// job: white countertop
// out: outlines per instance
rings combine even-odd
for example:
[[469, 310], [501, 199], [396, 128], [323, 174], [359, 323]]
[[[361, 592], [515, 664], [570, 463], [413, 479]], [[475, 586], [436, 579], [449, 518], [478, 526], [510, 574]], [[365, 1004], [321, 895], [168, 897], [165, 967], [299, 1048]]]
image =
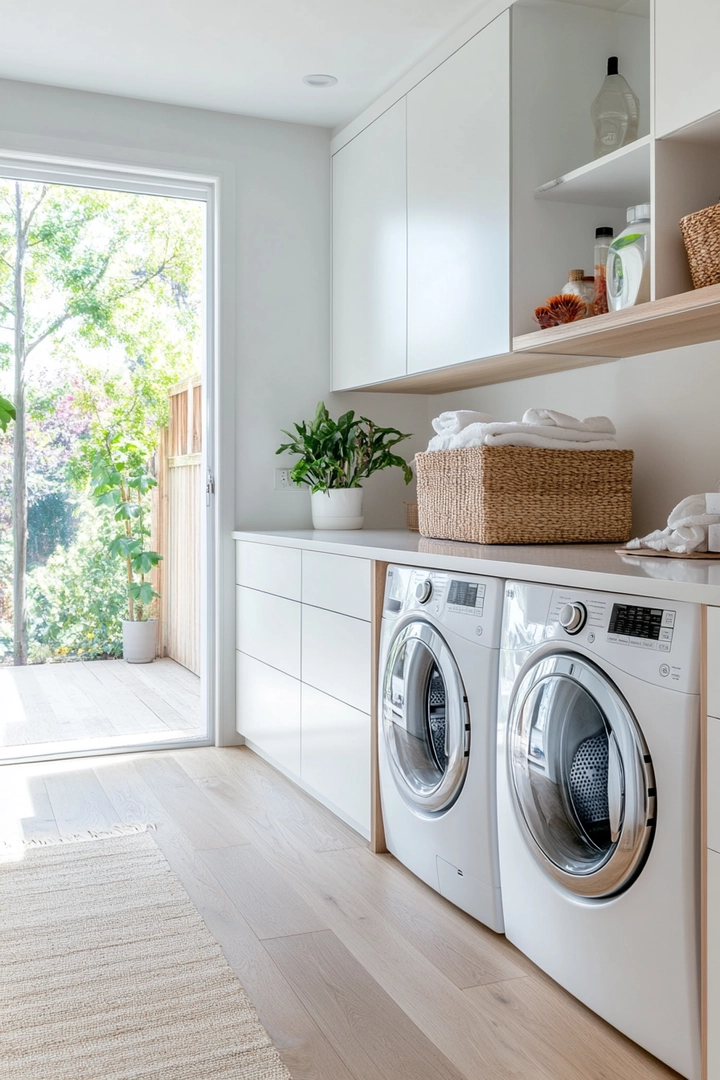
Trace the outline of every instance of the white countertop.
[[639, 557], [617, 554], [615, 545], [482, 545], [427, 539], [405, 530], [292, 531], [235, 531], [233, 539], [314, 550], [387, 562], [474, 573], [514, 580], [530, 581], [562, 586], [593, 589], [720, 606], [720, 560], [713, 561]]

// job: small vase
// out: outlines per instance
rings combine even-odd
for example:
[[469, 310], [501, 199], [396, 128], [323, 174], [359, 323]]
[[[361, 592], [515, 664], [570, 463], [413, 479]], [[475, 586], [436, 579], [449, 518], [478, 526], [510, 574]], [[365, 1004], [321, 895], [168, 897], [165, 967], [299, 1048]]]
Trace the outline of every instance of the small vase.
[[311, 502], [313, 526], [315, 530], [350, 530], [361, 529], [363, 525], [362, 507], [363, 489], [358, 487], [341, 489], [330, 489], [326, 491], [312, 493]]
[[140, 621], [122, 620], [123, 636], [123, 659], [129, 663], [150, 663], [155, 659], [157, 642], [157, 618], [153, 618]]

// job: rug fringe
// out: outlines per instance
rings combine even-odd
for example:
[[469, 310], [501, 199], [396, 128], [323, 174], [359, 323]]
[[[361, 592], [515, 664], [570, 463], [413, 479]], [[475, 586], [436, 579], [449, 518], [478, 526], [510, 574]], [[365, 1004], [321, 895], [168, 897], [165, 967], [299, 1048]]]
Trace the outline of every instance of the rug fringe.
[[98, 830], [89, 829], [83, 832], [74, 834], [25, 839], [12, 842], [5, 840], [0, 840], [0, 853], [29, 848], [50, 846], [106, 839], [127, 835], [131, 835], [156, 830], [157, 826], [153, 823], [141, 823], [118, 823], [110, 829]]

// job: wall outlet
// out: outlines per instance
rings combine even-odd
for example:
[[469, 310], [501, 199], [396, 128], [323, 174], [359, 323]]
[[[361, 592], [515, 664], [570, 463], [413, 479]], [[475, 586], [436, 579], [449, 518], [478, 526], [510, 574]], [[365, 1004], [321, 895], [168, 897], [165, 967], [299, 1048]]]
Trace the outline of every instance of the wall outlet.
[[276, 468], [274, 472], [274, 490], [279, 491], [291, 491], [297, 488], [292, 482], [290, 476], [291, 469], [287, 468]]

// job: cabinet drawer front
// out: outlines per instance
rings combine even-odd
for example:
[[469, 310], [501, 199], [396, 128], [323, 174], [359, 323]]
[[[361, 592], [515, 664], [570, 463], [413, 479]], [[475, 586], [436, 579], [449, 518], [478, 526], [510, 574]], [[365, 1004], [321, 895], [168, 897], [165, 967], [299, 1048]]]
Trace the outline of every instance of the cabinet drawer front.
[[236, 730], [247, 739], [279, 764], [294, 774], [300, 777], [301, 759], [301, 685], [299, 681], [242, 653], [236, 653], [237, 697]]
[[236, 609], [236, 647], [242, 652], [296, 678], [300, 678], [301, 636], [301, 605], [297, 602], [236, 585], [237, 604]]
[[302, 612], [302, 681], [364, 712], [370, 712], [371, 646], [370, 624], [347, 616], [304, 605]]
[[303, 603], [341, 613], [369, 621], [371, 616], [371, 593], [370, 562], [367, 560], [306, 550], [302, 552], [302, 599]]
[[720, 788], [718, 782], [718, 778], [720, 774], [720, 719], [708, 716], [707, 721], [707, 841], [708, 846], [717, 852], [720, 852]]
[[301, 592], [301, 553], [299, 549], [280, 547], [251, 542], [239, 541], [236, 545], [236, 584], [285, 597], [294, 600], [300, 600]]
[[309, 686], [302, 686], [302, 750], [301, 779], [322, 797], [332, 803], [360, 827], [364, 835], [369, 836], [370, 824], [370, 716], [343, 703]]
[[712, 716], [720, 718], [720, 608], [707, 608], [707, 661], [706, 665], [707, 677], [707, 709]]

